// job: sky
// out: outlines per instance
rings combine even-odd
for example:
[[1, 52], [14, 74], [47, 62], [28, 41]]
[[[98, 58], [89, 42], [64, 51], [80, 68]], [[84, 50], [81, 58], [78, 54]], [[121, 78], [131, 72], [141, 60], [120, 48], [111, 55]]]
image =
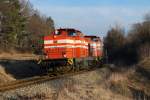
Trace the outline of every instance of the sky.
[[55, 23], [56, 28], [66, 28], [64, 27], [70, 28], [74, 28], [79, 30], [86, 34], [91, 35], [98, 35], [104, 37], [109, 29], [116, 26], [117, 25], [123, 28], [127, 31], [129, 31], [133, 24], [139, 22], [143, 20], [145, 14], [150, 13], [150, 0], [30, 0], [31, 3], [35, 9], [39, 10], [42, 14], [47, 16], [51, 16]]

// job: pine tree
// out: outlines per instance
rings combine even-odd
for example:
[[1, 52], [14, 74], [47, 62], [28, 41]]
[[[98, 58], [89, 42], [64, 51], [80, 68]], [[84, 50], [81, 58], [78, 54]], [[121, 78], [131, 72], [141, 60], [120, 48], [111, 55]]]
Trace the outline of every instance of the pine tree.
[[24, 30], [24, 26], [25, 18], [23, 18], [20, 14], [20, 4], [18, 0], [2, 0], [1, 2], [0, 0], [0, 4], [3, 5], [0, 10], [2, 14], [3, 17], [2, 18], [1, 22], [2, 26], [2, 30], [1, 34], [3, 35], [3, 40], [5, 43], [5, 47], [7, 48], [8, 46], [12, 48], [14, 48], [18, 46], [18, 41], [21, 35]]

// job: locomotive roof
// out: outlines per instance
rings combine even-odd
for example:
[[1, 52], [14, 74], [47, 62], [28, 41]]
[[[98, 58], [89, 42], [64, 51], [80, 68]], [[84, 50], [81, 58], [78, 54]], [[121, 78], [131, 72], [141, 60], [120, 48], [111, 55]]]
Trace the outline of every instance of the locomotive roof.
[[100, 38], [97, 36], [86, 36], [84, 37], [95, 38]]
[[82, 32], [73, 28], [60, 28], [56, 30], [58, 30], [58, 31], [62, 30], [67, 31], [73, 31], [80, 32], [80, 33]]

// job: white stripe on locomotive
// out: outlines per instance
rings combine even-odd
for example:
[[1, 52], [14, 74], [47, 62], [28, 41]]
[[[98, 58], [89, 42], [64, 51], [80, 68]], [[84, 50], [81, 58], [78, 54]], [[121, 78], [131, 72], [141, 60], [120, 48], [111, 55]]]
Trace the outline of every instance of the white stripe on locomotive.
[[83, 48], [88, 49], [88, 46], [76, 45], [60, 45], [58, 46], [44, 46], [44, 48]]
[[[83, 44], [88, 45], [88, 42], [79, 40], [75, 40], [67, 39], [63, 39], [59, 40], [55, 40], [58, 42], [56, 42], [57, 44], [62, 43], [67, 43], [70, 44], [68, 43], [75, 44], [81, 44], [79, 43]], [[52, 40], [46, 40], [45, 39], [44, 44], [54, 44], [54, 41]]]

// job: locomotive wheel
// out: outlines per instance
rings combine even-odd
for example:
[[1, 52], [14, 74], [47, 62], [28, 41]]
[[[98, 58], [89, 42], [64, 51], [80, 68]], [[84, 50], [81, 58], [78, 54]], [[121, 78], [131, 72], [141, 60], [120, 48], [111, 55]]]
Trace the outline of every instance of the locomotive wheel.
[[47, 63], [46, 62], [42, 62], [41, 64], [40, 62], [40, 69], [41, 73], [43, 73], [47, 72]]

